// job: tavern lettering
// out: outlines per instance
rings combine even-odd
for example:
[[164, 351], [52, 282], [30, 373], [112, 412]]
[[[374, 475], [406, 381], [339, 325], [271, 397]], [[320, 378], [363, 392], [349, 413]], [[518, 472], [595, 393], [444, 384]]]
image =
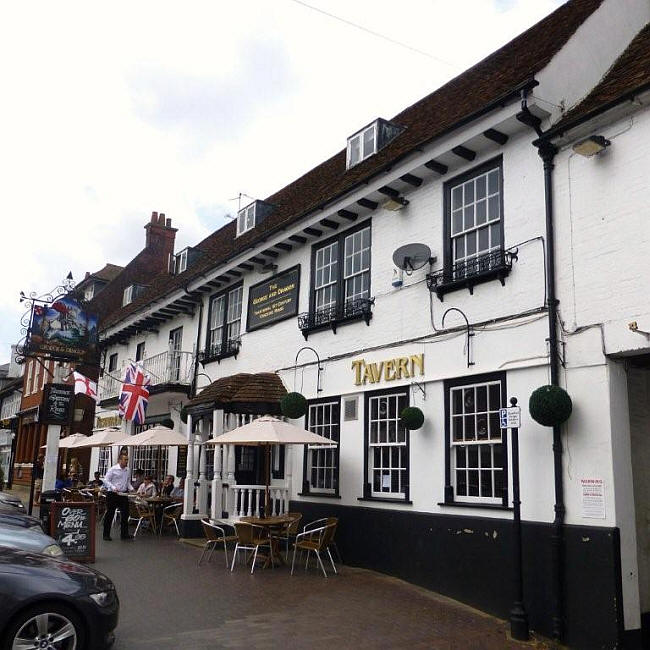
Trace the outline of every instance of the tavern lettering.
[[355, 385], [363, 385], [369, 383], [373, 384], [382, 381], [392, 381], [407, 378], [415, 377], [418, 370], [420, 376], [424, 375], [424, 353], [407, 357], [401, 357], [379, 362], [366, 363], [365, 359], [355, 360], [352, 363], [352, 368], [355, 373]]

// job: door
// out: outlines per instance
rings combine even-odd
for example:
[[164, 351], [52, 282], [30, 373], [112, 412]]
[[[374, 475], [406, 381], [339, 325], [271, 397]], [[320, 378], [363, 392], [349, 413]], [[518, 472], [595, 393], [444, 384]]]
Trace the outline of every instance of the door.
[[180, 381], [181, 369], [181, 358], [182, 344], [183, 328], [180, 327], [170, 331], [169, 338], [170, 370], [170, 381], [175, 382]]

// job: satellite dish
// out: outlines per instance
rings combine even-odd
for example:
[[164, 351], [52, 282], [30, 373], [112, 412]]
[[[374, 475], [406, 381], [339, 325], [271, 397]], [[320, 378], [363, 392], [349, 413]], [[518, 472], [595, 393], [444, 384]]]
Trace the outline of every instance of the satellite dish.
[[413, 271], [421, 268], [431, 260], [431, 250], [427, 245], [419, 243], [412, 243], [400, 247], [394, 251], [392, 259], [396, 267], [404, 271], [410, 275]]

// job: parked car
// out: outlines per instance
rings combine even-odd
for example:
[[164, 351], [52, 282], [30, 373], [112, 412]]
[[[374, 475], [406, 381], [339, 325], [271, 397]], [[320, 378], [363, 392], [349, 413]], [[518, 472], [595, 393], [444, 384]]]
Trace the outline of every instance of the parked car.
[[0, 548], [0, 649], [5, 650], [16, 648], [55, 648], [65, 650], [99, 650], [112, 646], [119, 613], [119, 600], [113, 584], [110, 579], [93, 569], [74, 562], [54, 559], [43, 555], [6, 548]]
[[0, 546], [9, 547], [37, 553], [42, 553], [49, 556], [56, 557], [63, 556], [63, 552], [61, 548], [53, 538], [43, 533], [38, 521], [36, 526], [31, 525], [28, 527], [11, 524], [0, 524]]
[[21, 500], [17, 497], [13, 495], [2, 492], [0, 492], [0, 506], [8, 506], [18, 510], [24, 511], [25, 508]]
[[40, 520], [37, 518], [21, 512], [5, 512], [0, 509], [0, 525], [4, 524], [18, 526], [25, 528], [30, 528], [37, 527], [41, 530]]

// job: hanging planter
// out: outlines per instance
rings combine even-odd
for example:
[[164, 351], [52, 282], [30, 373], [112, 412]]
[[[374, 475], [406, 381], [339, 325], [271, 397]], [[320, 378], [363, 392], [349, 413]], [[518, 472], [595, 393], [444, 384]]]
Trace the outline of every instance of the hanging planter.
[[280, 404], [281, 411], [283, 415], [290, 419], [296, 419], [305, 415], [307, 411], [307, 399], [301, 394], [296, 392], [292, 392], [287, 394], [281, 399]]
[[535, 421], [544, 426], [559, 426], [569, 418], [572, 412], [572, 400], [566, 391], [560, 387], [556, 386], [546, 385], [535, 390], [531, 395], [529, 401], [529, 411], [531, 416]]
[[417, 430], [424, 424], [424, 414], [420, 408], [416, 407], [405, 407], [400, 414], [400, 420], [404, 427], [410, 430]]

